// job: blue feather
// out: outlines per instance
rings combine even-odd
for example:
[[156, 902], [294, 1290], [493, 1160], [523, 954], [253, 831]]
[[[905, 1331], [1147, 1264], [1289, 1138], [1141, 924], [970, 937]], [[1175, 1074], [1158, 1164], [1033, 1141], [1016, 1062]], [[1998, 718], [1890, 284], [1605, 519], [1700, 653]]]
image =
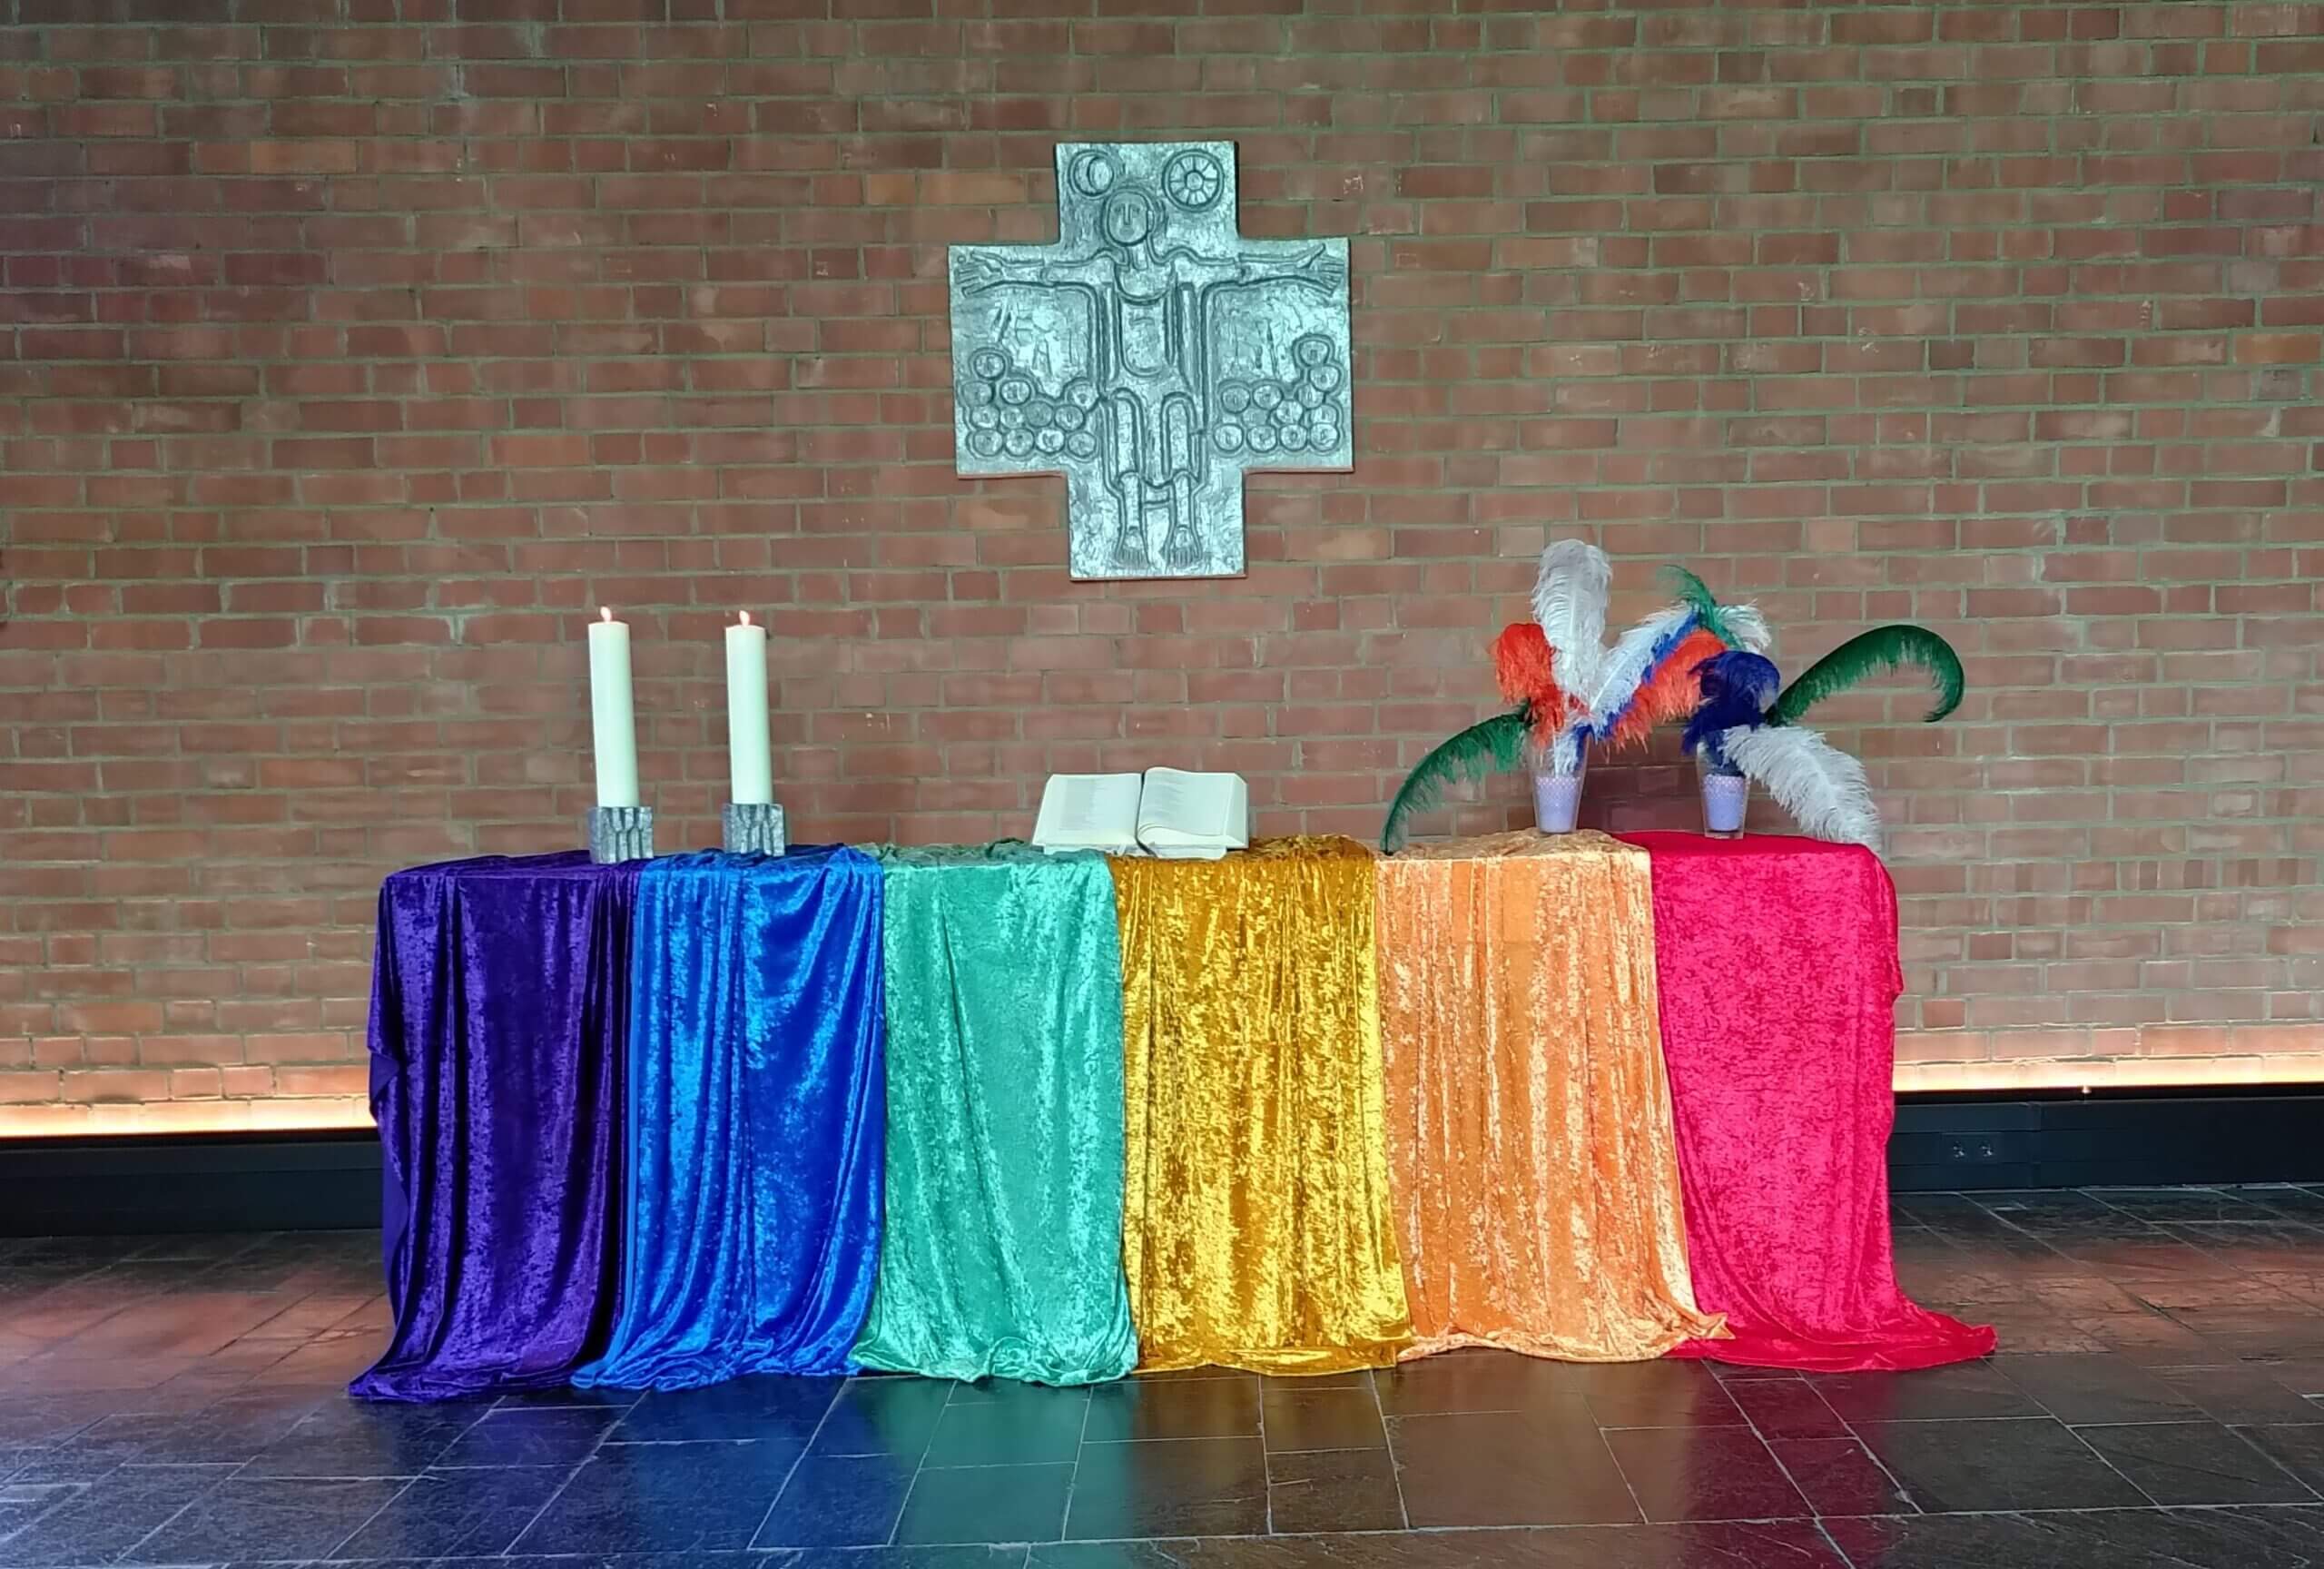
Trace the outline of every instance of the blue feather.
[[1681, 745], [1689, 755], [1709, 745], [1714, 762], [1722, 762], [1716, 738], [1728, 729], [1742, 726], [1756, 728], [1763, 723], [1766, 707], [1780, 690], [1781, 677], [1776, 666], [1761, 655], [1733, 649], [1703, 661], [1695, 667], [1703, 696], [1684, 731]]
[[[1689, 615], [1653, 645], [1645, 670], [1646, 678], [1650, 679], [1676, 647], [1703, 624], [1700, 611]], [[1587, 726], [1588, 734], [1596, 740], [1605, 741], [1635, 705], [1645, 686], [1643, 679], [1620, 706], [1610, 713], [1602, 724]]]

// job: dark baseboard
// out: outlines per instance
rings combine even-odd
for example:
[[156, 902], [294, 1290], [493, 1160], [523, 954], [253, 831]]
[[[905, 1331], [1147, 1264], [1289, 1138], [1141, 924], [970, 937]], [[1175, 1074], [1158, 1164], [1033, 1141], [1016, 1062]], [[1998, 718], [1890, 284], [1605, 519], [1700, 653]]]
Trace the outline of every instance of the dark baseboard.
[[2324, 1181], [2324, 1086], [2305, 1086], [1901, 1097], [1889, 1151], [1891, 1189], [1899, 1192]]
[[[1890, 1186], [1896, 1192], [2110, 1186], [2324, 1181], [2324, 1086], [2142, 1092], [1914, 1096], [1900, 1098], [1889, 1153]], [[0, 1141], [0, 1236], [262, 1231], [371, 1228], [380, 1221], [380, 1159], [374, 1134], [353, 1131]]]
[[295, 1230], [376, 1228], [380, 1220], [381, 1166], [377, 1135], [364, 1131], [0, 1140], [0, 1236], [93, 1235]]

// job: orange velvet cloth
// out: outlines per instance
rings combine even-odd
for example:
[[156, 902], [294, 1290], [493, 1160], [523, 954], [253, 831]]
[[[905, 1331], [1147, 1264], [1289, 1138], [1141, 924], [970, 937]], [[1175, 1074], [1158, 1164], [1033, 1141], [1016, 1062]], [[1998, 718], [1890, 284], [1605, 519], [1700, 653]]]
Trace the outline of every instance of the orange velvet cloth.
[[1671, 1099], [1659, 1041], [1650, 878], [1647, 854], [1596, 832], [1549, 836], [1525, 832], [1415, 847], [1381, 863], [1376, 873], [1380, 1004], [1393, 1189], [1415, 1342], [1405, 1357], [1478, 1344], [1579, 1362], [1654, 1358], [1688, 1339], [1725, 1334], [1721, 1317], [1698, 1311], [1689, 1280]]
[[1144, 1372], [1218, 1364], [1272, 1373], [1325, 1373], [1391, 1364], [1412, 1338], [1390, 1209], [1374, 968], [1374, 856], [1347, 838], [1267, 840], [1218, 862], [1114, 859], [1123, 975], [1126, 1103], [1124, 1259]]

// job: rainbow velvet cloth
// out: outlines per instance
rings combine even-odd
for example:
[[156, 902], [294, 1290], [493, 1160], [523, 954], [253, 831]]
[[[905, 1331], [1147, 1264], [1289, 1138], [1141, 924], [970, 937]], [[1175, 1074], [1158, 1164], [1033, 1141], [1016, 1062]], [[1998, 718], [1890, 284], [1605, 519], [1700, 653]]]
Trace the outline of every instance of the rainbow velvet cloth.
[[1374, 857], [1347, 838], [1271, 840], [1222, 862], [1118, 860], [1113, 864], [1122, 933], [1128, 1141], [1124, 1258], [1147, 1371], [1215, 1364], [1279, 1373], [1327, 1373], [1391, 1362], [1413, 1339], [1389, 1196], [1374, 936]]
[[355, 1394], [425, 1401], [572, 1383], [677, 1388], [755, 1373], [834, 1374], [858, 1367], [1075, 1384], [1213, 1362], [1275, 1373], [1330, 1373], [1474, 1343], [1579, 1361], [1688, 1355], [1818, 1370], [1921, 1367], [1989, 1352], [1993, 1334], [1917, 1308], [1894, 1279], [1886, 1204], [1897, 946], [1893, 888], [1868, 851], [1797, 839], [1517, 834], [1380, 859], [1347, 839], [1273, 840], [1212, 863], [1041, 855], [1019, 845], [944, 851], [802, 850], [776, 859], [702, 853], [606, 868], [576, 855], [485, 859], [395, 873], [382, 890], [371, 1038], [394, 1336]]
[[1901, 987], [1894, 887], [1879, 860], [1865, 848], [1777, 835], [1720, 841], [1679, 832], [1628, 835], [1651, 862], [1662, 1041], [1673, 1091], [1693, 1281], [1701, 1308], [1726, 1315], [1729, 1338], [1689, 1343], [1679, 1354], [1820, 1371], [1917, 1368], [1981, 1357], [1994, 1349], [1994, 1333], [1914, 1305], [1894, 1278], [1885, 1150], [1893, 1122], [1893, 1005]]
[[1382, 1031], [1399, 1235], [1417, 1340], [1408, 1356], [1478, 1344], [1569, 1360], [1610, 1361], [1655, 1357], [1694, 1337], [1724, 1336], [1719, 1317], [1699, 1310], [1690, 1282], [1671, 1100], [1660, 1045], [1648, 855], [1594, 833], [1547, 836], [1529, 831], [1413, 849], [1379, 865], [1378, 913]]
[[638, 866], [597, 866], [574, 853], [520, 858], [490, 857], [398, 872], [381, 888], [369, 1031], [371, 1105], [382, 1145], [386, 1279], [396, 1325], [385, 1354], [351, 1388], [369, 1399], [431, 1400], [559, 1386], [606, 1342], [618, 1269], [620, 1078], [630, 1000], [630, 937]]
[[628, 1056], [625, 1253], [618, 1309], [605, 1356], [575, 1374], [574, 1384], [681, 1389], [754, 1373], [844, 1373], [878, 1268], [882, 1172], [882, 973], [878, 949], [882, 885], [877, 863], [854, 849], [816, 849], [773, 859], [706, 852], [647, 862], [638, 880]]
[[1118, 1378], [1137, 1364], [1137, 1349], [1122, 1267], [1123, 1112], [1122, 990], [1114, 890], [1104, 859], [1090, 854], [1049, 856], [1026, 845], [983, 850], [883, 850], [887, 1038], [886, 1205], [876, 1292], [855, 1353], [863, 1367], [969, 1379], [995, 1376], [1051, 1385]]

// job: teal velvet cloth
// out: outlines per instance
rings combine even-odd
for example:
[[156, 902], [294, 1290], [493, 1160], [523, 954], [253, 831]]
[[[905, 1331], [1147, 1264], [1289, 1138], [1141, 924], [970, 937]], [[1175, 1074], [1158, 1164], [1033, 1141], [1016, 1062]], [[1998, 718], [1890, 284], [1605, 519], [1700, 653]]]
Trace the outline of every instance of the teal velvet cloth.
[[1121, 1258], [1124, 1142], [1122, 995], [1118, 919], [1111, 874], [1100, 855], [1053, 855], [1007, 843], [989, 849], [882, 849], [887, 1094], [885, 1219], [877, 1286], [855, 1357], [867, 1367], [973, 1380], [991, 1376], [1062, 1386], [1111, 1379], [1130, 1372], [1137, 1355]]

